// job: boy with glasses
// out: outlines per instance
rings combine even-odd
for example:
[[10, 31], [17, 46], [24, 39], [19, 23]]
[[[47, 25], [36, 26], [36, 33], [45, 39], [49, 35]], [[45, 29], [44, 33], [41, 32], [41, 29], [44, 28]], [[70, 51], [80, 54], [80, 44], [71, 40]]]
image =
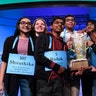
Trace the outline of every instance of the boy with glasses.
[[[74, 30], [74, 26], [76, 25], [75, 18], [73, 15], [66, 15], [64, 18], [64, 27], [65, 27], [63, 31], [60, 35], [63, 39], [63, 42], [64, 40], [67, 44], [69, 50], [68, 53], [68, 67], [70, 63], [70, 59], [71, 60], [75, 58], [74, 56], [74, 52], [70, 50], [72, 47], [72, 46], [71, 42], [72, 44], [71, 35], [77, 32], [78, 31]], [[69, 75], [68, 73], [66, 77], [67, 77], [65, 80], [65, 86], [64, 90], [66, 94], [66, 96], [79, 96], [80, 84], [80, 77], [78, 76], [79, 74], [79, 72], [75, 72], [74, 71], [74, 76], [71, 76], [73, 73], [70, 72], [70, 69], [69, 71]]]

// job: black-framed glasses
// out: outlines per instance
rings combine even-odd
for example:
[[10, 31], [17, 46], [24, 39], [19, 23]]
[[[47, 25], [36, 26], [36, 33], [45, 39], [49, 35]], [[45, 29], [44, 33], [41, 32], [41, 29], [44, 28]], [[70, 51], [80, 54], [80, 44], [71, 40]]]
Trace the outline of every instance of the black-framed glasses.
[[71, 21], [74, 22], [76, 21], [73, 19], [66, 19], [67, 22]]
[[33, 25], [32, 24], [31, 22], [27, 22], [24, 21], [20, 22], [20, 24], [25, 26], [27, 24], [29, 26]]

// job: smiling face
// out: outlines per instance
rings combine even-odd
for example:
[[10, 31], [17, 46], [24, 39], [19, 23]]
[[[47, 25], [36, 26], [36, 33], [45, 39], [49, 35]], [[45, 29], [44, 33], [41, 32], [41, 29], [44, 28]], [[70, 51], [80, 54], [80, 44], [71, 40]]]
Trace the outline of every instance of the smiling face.
[[45, 23], [42, 19], [38, 19], [38, 21], [37, 19], [34, 25], [34, 29], [37, 33], [42, 32], [44, 32], [46, 28], [46, 24]]
[[56, 19], [51, 26], [52, 32], [59, 33], [59, 34], [63, 31], [64, 27], [64, 23], [62, 19]]
[[37, 37], [41, 34], [40, 33], [44, 32], [45, 34], [47, 31], [47, 25], [44, 19], [40, 18], [37, 18], [34, 23], [33, 26], [35, 33], [35, 34]]
[[32, 29], [32, 25], [31, 20], [27, 18], [22, 18], [24, 19], [21, 19], [19, 23], [18, 28], [19, 29], [21, 33], [28, 34]]
[[86, 28], [87, 33], [90, 33], [95, 30], [95, 26], [92, 22], [88, 22]]
[[74, 17], [70, 16], [68, 17], [66, 17], [65, 20], [65, 27], [68, 29], [73, 29], [73, 27], [74, 27], [76, 23], [74, 19]]

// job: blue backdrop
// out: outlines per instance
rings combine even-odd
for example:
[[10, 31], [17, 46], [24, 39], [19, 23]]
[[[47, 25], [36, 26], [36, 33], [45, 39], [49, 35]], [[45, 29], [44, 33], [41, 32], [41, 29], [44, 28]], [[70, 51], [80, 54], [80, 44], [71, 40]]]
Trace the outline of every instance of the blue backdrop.
[[9, 36], [13, 35], [15, 30], [16, 24], [16, 23], [20, 17], [25, 16], [29, 17], [32, 21], [33, 23], [35, 19], [39, 17], [44, 18], [46, 21], [49, 29], [50, 31], [50, 22], [53, 16], [59, 16], [64, 17], [66, 15], [71, 14], [75, 16], [76, 20], [76, 24], [75, 29], [77, 30], [85, 28], [86, 24], [85, 26], [87, 20], [90, 19], [95, 19], [96, 21], [96, 7], [82, 6], [54, 6], [46, 7], [42, 7], [38, 6], [40, 7], [30, 8], [21, 8], [5, 10], [0, 10], [0, 35], [1, 33], [0, 38], [0, 64], [1, 62], [1, 56], [2, 52], [5, 39]]
[[27, 17], [31, 18], [31, 19], [33, 23], [35, 18], [36, 19], [38, 17], [44, 18], [46, 21], [49, 29], [50, 31], [50, 22], [53, 16], [59, 16], [64, 17], [66, 15], [71, 14], [75, 16], [76, 17], [76, 21], [77, 23], [75, 27], [76, 30], [84, 28], [85, 26], [86, 21], [90, 18], [96, 19], [96, 9], [95, 7], [83, 6], [49, 6], [45, 7], [41, 6], [43, 7], [38, 6], [40, 7], [28, 8], [21, 8], [5, 10], [0, 10], [0, 33], [1, 31], [0, 40], [1, 44], [0, 45], [0, 54], [2, 54], [3, 46], [5, 39], [9, 36], [14, 34], [16, 23], [19, 18], [23, 16], [27, 16]]

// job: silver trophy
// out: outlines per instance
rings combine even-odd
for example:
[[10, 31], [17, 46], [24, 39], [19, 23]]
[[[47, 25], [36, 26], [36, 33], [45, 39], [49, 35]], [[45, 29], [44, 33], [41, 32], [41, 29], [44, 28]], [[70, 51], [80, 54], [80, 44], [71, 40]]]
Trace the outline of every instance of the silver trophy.
[[87, 41], [87, 37], [86, 33], [75, 33], [70, 37], [72, 38], [73, 48], [74, 53], [75, 51], [76, 59], [70, 61], [70, 63], [69, 67], [73, 70], [81, 68], [81, 67], [86, 68], [88, 67], [88, 60], [86, 58], [86, 47], [87, 49], [86, 45]]

